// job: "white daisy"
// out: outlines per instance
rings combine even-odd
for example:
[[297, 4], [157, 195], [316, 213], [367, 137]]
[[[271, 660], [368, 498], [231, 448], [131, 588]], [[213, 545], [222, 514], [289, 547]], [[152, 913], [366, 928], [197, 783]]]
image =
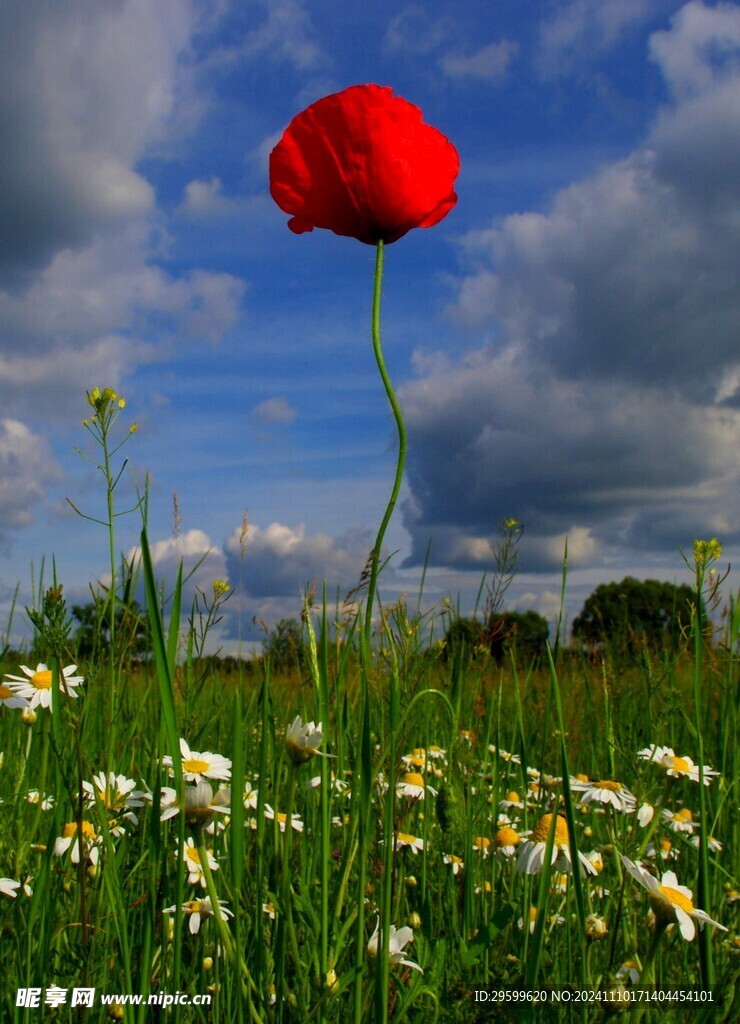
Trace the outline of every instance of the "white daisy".
[[303, 764], [317, 754], [328, 756], [317, 749], [323, 741], [322, 723], [316, 725], [312, 722], [304, 723], [298, 714], [294, 720], [286, 729], [285, 740], [288, 753], [294, 764]]
[[506, 798], [498, 802], [500, 810], [511, 810], [511, 809], [523, 811], [524, 807], [524, 803], [519, 795], [516, 791], [512, 790], [507, 793]]
[[489, 752], [493, 754], [497, 754], [504, 760], [517, 765], [521, 765], [521, 757], [518, 755], [496, 747], [494, 744], [490, 744], [488, 748]]
[[15, 709], [20, 708], [25, 708], [29, 707], [29, 701], [24, 697], [19, 695], [17, 691], [13, 689], [6, 683], [0, 683], [0, 706], [4, 706]]
[[[53, 852], [55, 856], [62, 856], [70, 849], [70, 858], [73, 864], [78, 864], [82, 858], [89, 860], [91, 864], [96, 865], [99, 859], [99, 847], [102, 843], [102, 835], [96, 833], [94, 826], [88, 821], [82, 820], [79, 830], [77, 821], [70, 822], [65, 825], [61, 836], [56, 838]], [[81, 833], [82, 843], [80, 843], [80, 834]]]
[[[201, 854], [192, 837], [187, 837], [183, 850], [183, 858], [187, 874], [188, 883], [192, 885], [200, 884], [203, 888], [207, 885], [201, 859]], [[210, 851], [206, 851], [208, 861], [208, 865], [212, 871], [218, 870], [218, 863]]]
[[[192, 934], [197, 934], [200, 928], [202, 920], [214, 916], [215, 912], [210, 898], [191, 900], [182, 905], [182, 913], [189, 917], [189, 929]], [[218, 905], [222, 917], [233, 917], [233, 913], [228, 909], [223, 902], [219, 900]], [[176, 905], [162, 910], [166, 914], [174, 914], [176, 910]]]
[[632, 984], [638, 984], [640, 979], [640, 967], [634, 960], [628, 960], [623, 963], [617, 971], [615, 977], [619, 980], [627, 980]]
[[666, 770], [666, 775], [678, 778], [687, 776], [690, 780], [698, 783], [702, 776], [705, 787], [710, 785], [712, 777], [717, 777], [720, 773], [705, 764], [700, 775], [700, 766], [694, 763], [692, 759], [686, 756], [682, 757], [676, 756], [672, 748], [654, 745], [638, 752], [638, 757], [656, 763]]
[[[200, 782], [206, 778], [227, 781], [231, 776], [231, 761], [218, 754], [208, 751], [204, 752], [191, 751], [186, 741], [180, 738], [180, 747], [183, 778], [188, 782]], [[173, 763], [171, 755], [165, 755], [162, 759], [162, 765], [169, 768], [170, 777], [174, 777]]]
[[514, 856], [516, 852], [516, 848], [521, 842], [521, 836], [508, 823], [497, 829], [494, 838], [495, 855], [499, 859], [508, 859]]
[[399, 832], [396, 836], [394, 848], [397, 851], [404, 848], [410, 848], [413, 854], [416, 855], [424, 850], [424, 842], [421, 838], [405, 833]]
[[[265, 803], [264, 808], [265, 817], [269, 820], [277, 820], [280, 831], [285, 832], [287, 821], [287, 814], [280, 812], [275, 812], [271, 805]], [[296, 831], [303, 832], [304, 828], [304, 824], [299, 814], [291, 814], [291, 827]]]
[[698, 823], [694, 821], [691, 810], [687, 808], [682, 808], [675, 813], [666, 808], [662, 812], [662, 817], [672, 831], [692, 834], [698, 826]]
[[426, 785], [423, 775], [417, 772], [407, 772], [396, 784], [396, 795], [411, 800], [420, 800], [424, 799], [427, 792], [435, 796], [437, 795], [437, 791], [430, 786]]
[[[545, 814], [530, 835], [522, 841], [517, 857], [516, 873], [538, 874], [542, 869], [553, 815]], [[570, 844], [567, 822], [563, 815], [557, 815], [551, 859], [551, 863], [556, 871], [565, 872], [572, 870]], [[583, 873], [594, 875], [596, 870], [587, 857], [579, 851], [579, 859]]]
[[177, 791], [170, 787], [162, 787], [160, 797], [160, 820], [165, 821], [174, 817], [183, 809], [186, 822], [191, 825], [209, 826], [216, 813], [229, 814], [231, 790], [227, 788], [220, 788], [215, 794], [209, 782], [202, 781], [193, 786], [185, 786], [182, 806], [178, 801]]
[[14, 899], [17, 894], [15, 890], [21, 887], [21, 882], [8, 878], [0, 878], [0, 893]]
[[580, 794], [580, 801], [584, 804], [596, 802], [608, 805], [623, 813], [630, 813], [635, 810], [636, 799], [632, 793], [618, 781], [610, 780], [594, 781], [584, 781], [573, 777], [570, 781], [571, 790]]
[[[723, 851], [723, 844], [712, 836], [711, 836], [706, 840], [709, 850], [714, 853], [717, 853]], [[694, 847], [699, 848], [700, 844], [700, 837], [696, 834], [690, 841]]]
[[459, 856], [452, 854], [443, 854], [443, 861], [446, 865], [450, 865], [454, 876], [456, 876], [464, 870], [464, 862]]
[[[51, 703], [53, 672], [45, 663], [39, 663], [35, 671], [23, 665], [19, 666], [25, 677], [6, 675], [5, 681], [17, 696], [27, 700], [29, 709], [40, 707], [50, 709]], [[79, 697], [74, 689], [84, 682], [84, 677], [75, 675], [77, 665], [69, 665], [60, 672], [60, 693], [73, 698]]]
[[650, 894], [652, 906], [657, 918], [661, 915], [671, 923], [678, 923], [679, 929], [684, 939], [690, 941], [694, 939], [696, 933], [695, 922], [701, 927], [709, 923], [726, 932], [726, 927], [712, 919], [704, 911], [694, 907], [692, 890], [680, 885], [674, 872], [669, 870], [663, 874], [660, 882], [640, 865], [628, 859], [620, 853], [620, 859], [629, 873]]
[[42, 810], [50, 810], [54, 803], [54, 799], [53, 795], [45, 794], [43, 797], [38, 790], [29, 790], [26, 794], [26, 801], [32, 805], [40, 805]]
[[93, 782], [83, 781], [82, 785], [85, 792], [85, 798], [88, 806], [94, 806], [96, 802], [96, 793], [104, 808], [112, 814], [120, 814], [126, 819], [135, 823], [137, 819], [133, 809], [143, 807], [148, 796], [147, 792], [137, 790], [135, 781], [121, 774], [117, 775], [111, 771], [106, 775], [103, 771], [93, 777]]
[[[404, 958], [403, 950], [406, 945], [413, 940], [413, 929], [407, 926], [397, 929], [391, 924], [389, 935], [389, 961], [392, 965], [399, 964], [410, 967], [422, 973], [422, 968], [414, 962]], [[377, 921], [375, 930], [368, 943], [367, 948], [368, 954], [373, 957], [377, 957], [379, 941], [379, 920]]]
[[637, 819], [640, 827], [644, 828], [651, 822], [655, 812], [655, 807], [651, 804], [647, 802], [643, 802], [640, 806], [637, 812]]

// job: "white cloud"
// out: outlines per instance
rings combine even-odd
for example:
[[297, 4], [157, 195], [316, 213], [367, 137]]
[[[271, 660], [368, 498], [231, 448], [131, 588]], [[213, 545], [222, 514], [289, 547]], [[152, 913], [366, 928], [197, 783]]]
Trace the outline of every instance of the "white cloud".
[[471, 79], [496, 84], [502, 83], [508, 75], [511, 63], [518, 53], [519, 47], [516, 42], [509, 40], [502, 40], [487, 45], [472, 54], [465, 56], [455, 53], [448, 53], [440, 59], [440, 66], [446, 77], [454, 79]]
[[388, 26], [384, 40], [384, 49], [390, 53], [397, 53], [425, 55], [444, 45], [448, 45], [451, 39], [456, 33], [456, 24], [453, 18], [445, 17], [431, 19], [420, 4], [412, 4], [393, 17]]
[[7, 541], [6, 530], [26, 526], [32, 519], [31, 507], [43, 499], [48, 485], [60, 479], [61, 473], [50, 452], [47, 443], [20, 421], [6, 417], [0, 419], [0, 539]]
[[[461, 241], [466, 267], [451, 314], [461, 322], [490, 333], [496, 343], [456, 360], [416, 353], [417, 379], [402, 390], [409, 435], [409, 499], [404, 518], [413, 538], [412, 563], [420, 563], [431, 537], [436, 564], [481, 567], [501, 516], [514, 515], [526, 524], [522, 563], [530, 569], [557, 569], [567, 533], [573, 559], [585, 566], [618, 562], [628, 550], [672, 551], [715, 529], [727, 542], [738, 538], [740, 410], [735, 409], [740, 325], [740, 142], [740, 72], [730, 52], [740, 54], [728, 10], [692, 4], [656, 48], [678, 82], [680, 66], [696, 88], [676, 90], [677, 102], [661, 112], [643, 147], [556, 194], [549, 211], [509, 216]], [[709, 85], [698, 69], [698, 53], [713, 76]], [[578, 5], [579, 12], [595, 13], [592, 5]]]
[[252, 418], [258, 423], [266, 425], [278, 425], [287, 426], [294, 422], [297, 413], [285, 397], [273, 397], [255, 406], [251, 413]]
[[195, 179], [186, 184], [184, 200], [180, 209], [185, 214], [198, 218], [224, 217], [231, 214], [235, 203], [223, 193], [223, 182], [216, 175], [208, 179]]
[[[0, 124], [3, 160], [0, 166], [0, 218], [4, 226], [0, 246], [0, 398], [6, 412], [22, 417], [32, 401], [37, 419], [76, 418], [81, 386], [114, 386], [141, 361], [155, 357], [154, 337], [160, 353], [177, 337], [217, 342], [240, 316], [245, 283], [233, 276], [193, 269], [177, 278], [156, 263], [164, 253], [161, 217], [156, 209], [154, 188], [138, 168], [143, 158], [166, 149], [203, 109], [194, 92], [190, 46], [204, 16], [190, 0], [163, 0], [153, 8], [142, 0], [83, 0], [72, 6], [41, 1], [36, 4], [10, 4], [0, 7], [0, 87], [5, 98]], [[36, 403], [41, 390], [46, 401]]]
[[5, 101], [0, 126], [4, 154], [0, 173], [0, 217], [4, 226], [0, 251], [0, 278], [43, 266], [61, 249], [88, 245], [99, 231], [126, 219], [147, 214], [153, 207], [153, 190], [134, 165], [149, 149], [167, 142], [181, 108], [196, 106], [182, 101], [189, 90], [183, 55], [195, 26], [194, 6], [187, 0], [162, 0], [153, 8], [143, 0], [84, 0], [72, 6], [44, 1], [33, 4], [7, 3], [0, 8], [0, 85]]
[[267, 598], [278, 597], [298, 599], [305, 585], [326, 580], [329, 586], [349, 587], [357, 583], [373, 542], [364, 531], [350, 531], [336, 539], [324, 533], [309, 534], [302, 523], [295, 526], [274, 522], [263, 528], [250, 523], [246, 544], [246, 553], [242, 559], [242, 527], [237, 528], [226, 541], [225, 550], [231, 579], [243, 579], [246, 593], [251, 601], [258, 605]]
[[253, 0], [250, 6], [254, 10], [259, 10], [263, 15], [258, 25], [245, 32], [229, 23], [229, 15], [235, 12], [224, 9], [224, 28], [235, 41], [212, 50], [206, 63], [212, 68], [223, 68], [247, 61], [251, 63], [265, 59], [279, 63], [285, 62], [301, 72], [311, 72], [330, 61], [317, 41], [317, 36], [309, 10], [301, 0]]
[[716, 88], [719, 81], [734, 77], [740, 67], [740, 9], [734, 4], [722, 3], [710, 8], [699, 0], [692, 0], [681, 8], [671, 20], [671, 28], [653, 33], [650, 39], [650, 55], [660, 68], [676, 100], [682, 101]]
[[658, 11], [658, 5], [666, 0], [564, 0], [555, 9], [554, 13], [542, 23], [540, 31], [540, 51], [539, 58], [541, 70], [548, 75], [558, 75], [584, 64], [590, 64], [595, 57], [616, 45], [629, 29], [655, 16]]

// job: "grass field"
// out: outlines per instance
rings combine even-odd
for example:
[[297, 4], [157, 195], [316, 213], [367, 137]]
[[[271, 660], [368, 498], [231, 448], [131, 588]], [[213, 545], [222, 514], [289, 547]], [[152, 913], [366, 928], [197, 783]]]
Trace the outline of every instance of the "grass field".
[[[413, 599], [382, 610], [367, 648], [361, 608], [305, 607], [303, 659], [276, 667], [260, 660], [230, 665], [198, 655], [230, 591], [218, 580], [192, 610], [180, 608], [180, 584], [163, 610], [143, 536], [142, 571], [149, 603], [147, 655], [133, 663], [127, 656], [126, 616], [118, 615], [113, 647], [74, 669], [63, 590], [39, 587], [34, 650], [6, 664], [0, 715], [0, 890], [5, 1007], [2, 1020], [355, 1021], [602, 1020], [736, 1020], [737, 926], [737, 663], [730, 643], [731, 621], [711, 640], [696, 624], [675, 656], [659, 651], [617, 664], [608, 649], [589, 656], [561, 647], [550, 661], [533, 669], [516, 658], [498, 666], [486, 651], [449, 650], [442, 641], [454, 615], [448, 606], [420, 615]], [[627, 1002], [627, 992], [650, 985], [707, 1002]], [[100, 994], [154, 996], [153, 1005], [101, 1006]], [[95, 988], [95, 1009], [71, 1005], [74, 988]], [[38, 1007], [17, 1007], [18, 989], [39, 989]], [[182, 994], [212, 996], [209, 1006], [184, 1005]], [[118, 604], [132, 590], [118, 572]], [[55, 1008], [47, 1000], [56, 987], [65, 999]], [[177, 993], [179, 1004], [163, 1009], [164, 995]]]

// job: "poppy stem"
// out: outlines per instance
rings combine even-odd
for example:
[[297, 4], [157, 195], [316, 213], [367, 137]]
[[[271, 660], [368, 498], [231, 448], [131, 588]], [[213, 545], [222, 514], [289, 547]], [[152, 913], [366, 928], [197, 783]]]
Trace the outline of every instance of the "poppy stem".
[[396, 424], [398, 436], [398, 450], [396, 468], [392, 491], [378, 531], [372, 554], [371, 565], [367, 594], [367, 602], [364, 628], [365, 652], [368, 659], [372, 632], [372, 616], [379, 572], [381, 546], [398, 498], [403, 476], [407, 446], [405, 423], [383, 359], [380, 332], [380, 311], [384, 250], [384, 242], [378, 241], [376, 251], [376, 255], [372, 312], [372, 333], [373, 349], [378, 367]]

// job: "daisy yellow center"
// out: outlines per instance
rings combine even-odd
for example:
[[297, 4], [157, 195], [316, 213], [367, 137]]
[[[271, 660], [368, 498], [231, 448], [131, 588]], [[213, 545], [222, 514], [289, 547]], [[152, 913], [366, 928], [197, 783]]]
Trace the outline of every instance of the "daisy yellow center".
[[478, 837], [473, 841], [473, 846], [479, 849], [487, 849], [490, 845], [490, 839], [486, 837]]
[[407, 785], [422, 787], [425, 785], [423, 777], [420, 773], [412, 772], [406, 774], [404, 778], [404, 783]]
[[407, 756], [405, 760], [411, 765], [418, 767], [424, 767], [425, 763], [425, 759], [423, 756], [414, 754], [414, 755]]
[[0, 700], [4, 700], [12, 696], [13, 696], [13, 692], [7, 685], [0, 683]]
[[409, 845], [415, 844], [417, 842], [417, 838], [413, 835], [402, 833], [398, 833], [397, 837], [397, 841], [402, 844]]
[[536, 921], [537, 913], [537, 906], [531, 906], [529, 912], [529, 921], [532, 922]]
[[200, 855], [198, 850], [193, 848], [188, 848], [186, 851], [186, 857], [191, 861], [199, 866], [200, 866], [201, 862]]
[[520, 842], [520, 837], [514, 829], [509, 826], [504, 826], [497, 831], [494, 841], [497, 847], [514, 846]]
[[590, 781], [587, 775], [580, 773], [579, 773], [575, 776], [578, 781], [582, 782], [587, 783]]
[[[64, 826], [62, 834], [63, 838], [75, 838], [78, 833], [78, 826], [77, 822], [70, 822]], [[81, 824], [81, 830], [83, 838], [90, 840], [95, 839], [95, 832], [94, 828], [89, 822], [83, 821]]]
[[692, 814], [691, 810], [687, 808], [683, 808], [676, 813], [674, 817], [676, 821], [684, 823], [692, 821]]
[[666, 900], [686, 913], [691, 914], [694, 910], [693, 901], [676, 889], [658, 884], [659, 891]]
[[191, 757], [183, 760], [182, 765], [183, 771], [190, 773], [201, 774], [208, 770], [210, 766], [209, 763], [201, 758], [195, 758]]
[[287, 821], [287, 817], [286, 813], [280, 812], [278, 812], [276, 816], [278, 822], [283, 824]]
[[623, 789], [622, 784], [616, 781], [602, 780], [594, 783], [594, 788], [606, 790], [614, 792], [619, 792]]
[[675, 771], [681, 772], [685, 774], [690, 774], [690, 767], [688, 763], [684, 758], [678, 757], [672, 757], [668, 756], [666, 759], [667, 767]]
[[506, 801], [512, 803], [520, 803], [521, 801], [519, 794], [515, 791], [509, 791], [506, 797]]
[[30, 679], [31, 684], [38, 689], [50, 689], [52, 684], [52, 671], [47, 669], [47, 670], [36, 671]]
[[661, 850], [665, 853], [670, 852], [672, 845], [670, 839], [666, 838], [661, 838], [660, 841]]
[[[550, 830], [553, 816], [550, 814], [545, 814], [541, 819], [533, 831], [531, 837], [533, 842], [537, 842], [546, 843]], [[554, 845], [560, 847], [569, 847], [569, 840], [566, 820], [558, 814], [555, 829]]]

